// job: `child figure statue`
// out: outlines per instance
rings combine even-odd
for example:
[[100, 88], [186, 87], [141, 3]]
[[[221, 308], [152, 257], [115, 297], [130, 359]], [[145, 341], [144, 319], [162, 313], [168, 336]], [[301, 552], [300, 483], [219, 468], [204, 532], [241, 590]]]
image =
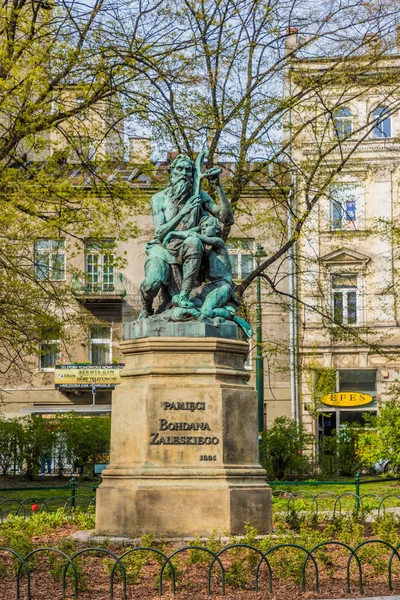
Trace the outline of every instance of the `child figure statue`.
[[[165, 245], [171, 238], [186, 239], [192, 236], [197, 237], [207, 248], [204, 256], [206, 269], [205, 274], [206, 283], [198, 294], [191, 299], [196, 308], [199, 319], [203, 320], [216, 317], [235, 321], [248, 338], [252, 337], [253, 331], [250, 325], [243, 319], [237, 316], [236, 313], [239, 303], [235, 293], [232, 278], [232, 268], [226, 244], [221, 237], [221, 222], [216, 217], [209, 215], [202, 217], [199, 227], [183, 231], [171, 231], [164, 240]], [[174, 296], [171, 303], [176, 304]]]

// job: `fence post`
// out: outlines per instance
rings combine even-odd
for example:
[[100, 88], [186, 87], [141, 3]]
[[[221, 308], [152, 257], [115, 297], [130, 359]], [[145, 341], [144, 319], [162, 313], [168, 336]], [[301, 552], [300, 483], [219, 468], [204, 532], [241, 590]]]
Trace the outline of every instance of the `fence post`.
[[74, 510], [76, 506], [76, 498], [75, 500], [76, 492], [76, 481], [75, 477], [72, 477], [71, 480], [71, 505]]
[[356, 498], [355, 507], [356, 511], [358, 511], [360, 507], [360, 477], [359, 472], [356, 472], [355, 477], [355, 488]]

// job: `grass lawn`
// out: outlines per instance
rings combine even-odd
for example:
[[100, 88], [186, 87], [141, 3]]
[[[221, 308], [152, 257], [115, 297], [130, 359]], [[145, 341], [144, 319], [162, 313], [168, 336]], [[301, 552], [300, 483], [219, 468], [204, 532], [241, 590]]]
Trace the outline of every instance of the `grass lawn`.
[[[278, 482], [272, 485], [273, 495], [273, 505], [276, 510], [285, 510], [289, 507], [300, 509], [308, 509], [322, 511], [333, 511], [336, 503], [336, 510], [352, 511], [356, 503], [354, 478], [346, 477], [337, 477], [336, 484], [321, 481], [315, 482], [307, 481], [293, 485], [283, 485]], [[399, 497], [387, 498], [384, 503], [385, 508], [400, 506], [400, 480], [390, 481], [386, 478], [366, 478], [360, 479], [360, 486], [361, 506], [366, 510], [378, 509], [382, 499], [391, 495]], [[282, 491], [295, 494], [296, 500], [289, 500], [290, 496], [280, 492]], [[336, 502], [338, 496], [345, 495], [340, 498], [340, 502]]]
[[[0, 510], [3, 501], [13, 499], [21, 501], [35, 500], [40, 504], [50, 498], [56, 497], [59, 499], [54, 501], [54, 506], [58, 505], [61, 506], [71, 497], [71, 478], [67, 477], [61, 479], [54, 477], [44, 477], [31, 482], [19, 477], [4, 477], [0, 479]], [[81, 495], [94, 497], [95, 493], [92, 488], [99, 483], [99, 478], [94, 478], [91, 480], [81, 480], [78, 476], [76, 479], [76, 495]], [[7, 504], [10, 508], [12, 504]]]
[[[356, 489], [353, 477], [347, 477], [339, 476], [333, 481], [338, 482], [334, 484], [327, 481], [306, 481], [292, 485], [283, 485], [279, 482], [273, 482], [272, 489], [276, 490], [280, 489], [292, 492], [306, 491], [315, 494], [322, 492], [330, 492], [339, 495], [345, 492], [350, 492], [355, 493]], [[360, 495], [371, 494], [375, 494], [380, 496], [384, 496], [391, 493], [400, 494], [400, 479], [395, 481], [389, 481], [385, 478], [380, 478], [366, 477], [360, 479]], [[363, 481], [370, 482], [374, 480], [374, 483], [363, 483]]]

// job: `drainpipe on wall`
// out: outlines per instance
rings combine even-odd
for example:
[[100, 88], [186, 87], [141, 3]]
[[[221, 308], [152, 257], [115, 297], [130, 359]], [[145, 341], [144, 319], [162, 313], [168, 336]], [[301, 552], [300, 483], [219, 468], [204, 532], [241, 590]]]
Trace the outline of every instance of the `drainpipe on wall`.
[[[299, 406], [298, 381], [298, 331], [297, 308], [297, 303], [295, 298], [297, 294], [297, 283], [295, 261], [294, 262], [296, 245], [293, 245], [288, 252], [289, 296], [290, 294], [289, 315], [289, 353], [290, 375], [291, 407], [291, 417], [295, 422], [299, 422], [301, 417]], [[297, 196], [297, 174], [295, 174], [295, 179], [294, 184], [289, 193], [288, 204], [288, 239], [291, 239], [293, 228], [293, 216], [296, 212]]]
[[[291, 413], [291, 418], [298, 423], [301, 417], [298, 396], [298, 356], [297, 303], [294, 297], [297, 292], [297, 281], [294, 263], [296, 244], [288, 250], [288, 258], [289, 292], [290, 296], [289, 311], [289, 353], [290, 375]], [[290, 98], [292, 94], [291, 60], [295, 55], [298, 44], [298, 27], [291, 27], [286, 29], [285, 51], [287, 62], [284, 75], [284, 96]], [[293, 214], [296, 214], [298, 185], [297, 173], [295, 173], [293, 184], [290, 191], [288, 199], [287, 217], [288, 239], [291, 238], [293, 230]], [[289, 136], [291, 136], [292, 113], [290, 106], [285, 119], [289, 132]], [[290, 137], [288, 151], [290, 156], [292, 150]]]

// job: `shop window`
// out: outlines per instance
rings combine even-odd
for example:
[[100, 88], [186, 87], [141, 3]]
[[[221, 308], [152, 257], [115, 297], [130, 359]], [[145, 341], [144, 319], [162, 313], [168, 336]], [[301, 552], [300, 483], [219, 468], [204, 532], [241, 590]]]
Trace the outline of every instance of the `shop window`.
[[40, 345], [39, 364], [40, 371], [53, 371], [57, 362], [59, 362], [61, 355], [61, 348], [60, 335], [59, 331], [49, 329], [43, 333], [43, 340]]
[[391, 138], [391, 118], [389, 109], [382, 107], [377, 107], [373, 112], [373, 118], [375, 122], [375, 126], [373, 132], [373, 136], [376, 138]]
[[342, 140], [351, 135], [353, 128], [353, 119], [352, 114], [350, 109], [346, 108], [341, 108], [336, 110], [334, 114], [334, 128], [337, 138]]
[[230, 241], [227, 245], [228, 250], [232, 267], [232, 276], [234, 280], [242, 280], [252, 273], [255, 267], [254, 250], [254, 240], [250, 239], [239, 239]]
[[360, 186], [356, 184], [341, 184], [339, 185], [331, 186], [330, 190], [331, 208], [331, 230], [341, 230], [348, 229], [352, 230], [356, 229], [357, 221], [357, 211], [359, 208]]
[[111, 239], [106, 239], [99, 242], [88, 240], [85, 243], [85, 255], [86, 291], [92, 293], [106, 293], [114, 292], [115, 288], [114, 255], [115, 242]]
[[326, 436], [328, 436], [335, 432], [345, 432], [345, 428], [347, 424], [357, 424], [364, 427], [366, 423], [365, 414], [376, 414], [376, 377], [377, 371], [374, 369], [344, 369], [336, 371], [336, 379], [335, 392], [363, 392], [372, 396], [374, 400], [367, 406], [361, 406], [357, 408], [349, 408], [335, 407], [323, 409], [318, 416], [318, 428], [320, 441]]
[[65, 280], [66, 268], [65, 239], [39, 239], [35, 241], [34, 248], [34, 254], [35, 276], [37, 280], [52, 280], [54, 281]]
[[321, 441], [324, 437], [329, 436], [336, 432], [343, 431], [346, 425], [352, 425], [357, 424], [363, 427], [366, 425], [365, 413], [368, 412], [368, 415], [372, 415], [376, 414], [376, 410], [342, 410], [327, 412], [320, 412], [318, 416], [318, 430], [319, 440]]
[[349, 275], [341, 274], [332, 276], [332, 309], [334, 322], [338, 324], [348, 325], [357, 324], [358, 320], [358, 300], [357, 275]]
[[106, 326], [103, 325], [99, 326], [94, 326], [90, 329], [89, 340], [89, 357], [92, 365], [99, 365], [110, 364], [112, 360], [112, 343], [111, 326]]

